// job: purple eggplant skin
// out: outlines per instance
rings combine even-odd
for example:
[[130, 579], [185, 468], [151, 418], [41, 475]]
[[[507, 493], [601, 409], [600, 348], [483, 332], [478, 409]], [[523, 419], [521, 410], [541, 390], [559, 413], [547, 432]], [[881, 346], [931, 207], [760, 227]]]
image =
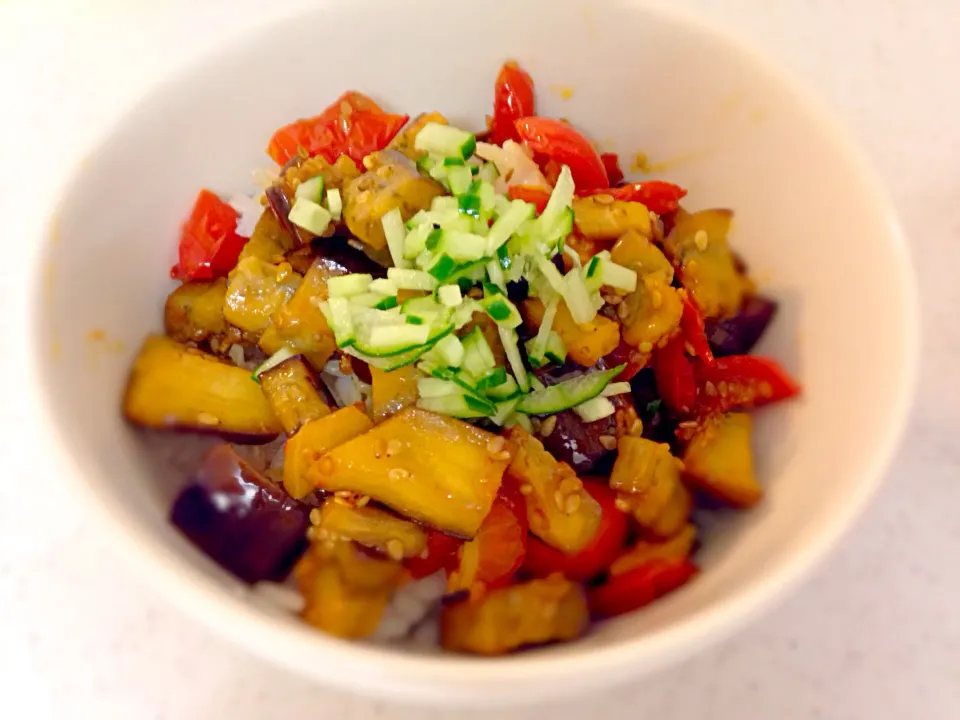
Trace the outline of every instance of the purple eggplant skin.
[[659, 396], [653, 368], [644, 368], [638, 372], [630, 382], [636, 411], [643, 425], [642, 437], [657, 442], [669, 444], [674, 452], [678, 452], [681, 446], [676, 434], [677, 427], [681, 419], [673, 414]]
[[748, 354], [760, 339], [772, 321], [777, 311], [777, 302], [760, 295], [754, 295], [745, 299], [738, 313], [732, 317], [722, 320], [708, 320], [705, 324], [706, 335], [714, 355], [718, 357]]
[[306, 531], [309, 525], [309, 508], [289, 497], [282, 489], [244, 460], [231, 445], [223, 444], [215, 447], [207, 454], [201, 466], [175, 500], [171, 513], [171, 521], [199, 548], [224, 568], [246, 583], [254, 583], [262, 580], [282, 581], [307, 546]]

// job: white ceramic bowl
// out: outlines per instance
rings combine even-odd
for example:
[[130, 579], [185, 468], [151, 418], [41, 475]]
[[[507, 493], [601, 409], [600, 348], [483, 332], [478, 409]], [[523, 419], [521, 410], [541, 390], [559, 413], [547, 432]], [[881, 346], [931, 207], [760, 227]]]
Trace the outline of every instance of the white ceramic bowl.
[[[637, 677], [688, 655], [734, 630], [780, 597], [820, 560], [867, 502], [894, 451], [907, 413], [916, 368], [918, 323], [910, 259], [892, 210], [868, 167], [820, 106], [762, 59], [697, 20], [627, 2], [539, 3], [522, 0], [484, 5], [428, 0], [354, 2], [323, 2], [301, 16], [269, 25], [155, 90], [125, 116], [77, 174], [63, 200], [34, 276], [30, 307], [37, 397], [64, 476], [73, 479], [117, 544], [165, 597], [229, 639], [319, 681], [371, 694], [435, 703], [511, 703], [581, 691]], [[316, 113], [347, 87], [364, 90], [395, 112], [441, 109], [456, 123], [479, 128], [492, 103], [492, 83], [501, 62], [516, 57], [536, 78], [541, 113], [566, 117], [625, 158], [642, 149], [654, 159], [678, 158], [661, 176], [689, 187], [688, 208], [723, 206], [737, 210], [733, 243], [765, 286], [784, 305], [760, 351], [778, 356], [805, 386], [804, 399], [759, 414], [754, 448], [767, 499], [757, 510], [722, 520], [700, 554], [704, 571], [694, 583], [641, 612], [601, 625], [582, 641], [495, 660], [413, 652], [339, 641], [252, 601], [240, 586], [187, 543], [166, 521], [177, 473], [155, 464], [139, 439], [120, 419], [119, 402], [129, 363], [144, 333], [159, 328], [180, 222], [203, 185], [224, 192], [247, 186], [252, 169], [266, 165], [263, 149], [272, 131], [291, 119]], [[562, 100], [556, 86], [573, 88], [573, 98]]]

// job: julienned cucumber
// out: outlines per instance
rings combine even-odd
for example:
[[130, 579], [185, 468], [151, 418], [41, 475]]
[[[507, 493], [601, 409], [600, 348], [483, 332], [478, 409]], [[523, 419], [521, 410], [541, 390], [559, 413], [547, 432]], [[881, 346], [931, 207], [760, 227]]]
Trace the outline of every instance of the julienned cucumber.
[[604, 388], [625, 368], [625, 364], [609, 370], [595, 372], [558, 383], [558, 384], [534, 391], [522, 399], [515, 410], [529, 415], [552, 414], [579, 405], [601, 394]]
[[418, 150], [446, 157], [459, 157], [466, 160], [473, 154], [476, 148], [475, 136], [468, 132], [446, 125], [431, 122], [426, 124], [416, 136], [414, 146]]
[[283, 346], [276, 352], [254, 370], [252, 374], [252, 378], [259, 383], [260, 375], [270, 370], [294, 356], [294, 352], [287, 346]]
[[463, 395], [452, 394], [438, 397], [421, 398], [417, 403], [419, 407], [434, 412], [460, 418], [481, 418], [495, 414], [496, 407], [465, 394]]

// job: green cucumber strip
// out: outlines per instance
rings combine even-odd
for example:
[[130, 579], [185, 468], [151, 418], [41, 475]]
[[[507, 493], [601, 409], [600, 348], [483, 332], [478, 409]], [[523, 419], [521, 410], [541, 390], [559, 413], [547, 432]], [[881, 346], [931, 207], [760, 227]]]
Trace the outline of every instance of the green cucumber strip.
[[351, 311], [349, 301], [344, 297], [330, 297], [326, 304], [329, 314], [327, 319], [334, 333], [337, 344], [342, 348], [355, 343], [355, 337]]
[[427, 296], [410, 298], [404, 301], [401, 306], [401, 313], [405, 315], [412, 315], [422, 317], [426, 315], [438, 314], [444, 310], [444, 306], [439, 303], [431, 294]]
[[490, 416], [491, 421], [500, 426], [504, 425], [507, 419], [513, 414], [517, 404], [519, 403], [519, 398], [512, 398], [497, 403], [495, 414]]
[[562, 168], [547, 204], [537, 220], [539, 234], [544, 237], [548, 236], [567, 209], [571, 207], [575, 188], [573, 179], [569, 168], [565, 164]]
[[591, 423], [615, 414], [616, 408], [608, 398], [601, 396], [597, 396], [592, 399], [573, 407], [573, 411], [586, 423]]
[[506, 244], [501, 244], [496, 251], [496, 259], [502, 270], [508, 270], [512, 267], [513, 262], [510, 256]]
[[637, 272], [631, 269], [614, 263], [608, 260], [601, 262], [599, 275], [603, 285], [630, 292], [635, 292], [637, 285]]
[[479, 218], [481, 211], [481, 200], [479, 196], [466, 194], [460, 197], [458, 208], [462, 214], [475, 218]]
[[512, 329], [502, 326], [498, 326], [498, 332], [516, 381], [522, 392], [528, 392], [530, 387], [528, 376], [520, 352], [518, 345], [517, 333]]
[[402, 268], [410, 267], [411, 265], [404, 255], [406, 233], [401, 213], [399, 208], [395, 208], [382, 216], [381, 221], [389, 252], [395, 267]]
[[625, 364], [609, 370], [589, 373], [533, 392], [523, 398], [516, 408], [518, 412], [530, 415], [552, 414], [579, 405], [599, 396], [612, 379], [624, 369]]
[[485, 162], [480, 166], [477, 177], [483, 181], [492, 184], [497, 180], [498, 173], [494, 164], [490, 162]]
[[463, 369], [475, 377], [481, 377], [496, 367], [496, 361], [491, 349], [479, 327], [475, 328], [462, 339], [462, 343], [465, 352], [462, 364]]
[[332, 219], [331, 213], [316, 202], [302, 198], [297, 198], [288, 216], [290, 222], [317, 236], [324, 235]]
[[458, 166], [462, 166], [466, 163], [462, 157], [445, 157], [442, 162], [444, 166], [451, 167]]
[[562, 294], [568, 309], [574, 321], [579, 324], [589, 323], [598, 313], [591, 300], [589, 291], [584, 281], [580, 270], [573, 267], [564, 278], [566, 286], [565, 290]]
[[510, 328], [516, 328], [522, 323], [522, 319], [518, 310], [514, 304], [504, 295], [489, 295], [479, 302], [487, 314], [500, 326]]
[[487, 254], [492, 256], [518, 229], [526, 221], [533, 217], [535, 212], [535, 207], [531, 204], [518, 200], [513, 200], [505, 212], [498, 217], [491, 227], [487, 236]]
[[463, 345], [458, 337], [451, 333], [440, 340], [430, 352], [436, 355], [446, 366], [455, 368], [460, 367], [464, 359], [465, 353]]
[[536, 375], [530, 375], [530, 384], [533, 391], [543, 390], [545, 386]]
[[546, 303], [544, 312], [540, 326], [532, 344], [532, 350], [529, 355], [541, 361], [542, 361], [545, 355], [548, 340], [557, 311], [559, 302], [558, 298], [554, 298]]
[[528, 434], [533, 434], [534, 430], [532, 423], [528, 417], [515, 410], [513, 414], [509, 416], [505, 422], [505, 426], [508, 427], [515, 425], [519, 426], [525, 430]]
[[328, 278], [327, 283], [328, 293], [330, 298], [339, 297], [348, 297], [368, 292], [371, 283], [373, 279], [371, 275], [363, 273], [355, 273], [340, 276], [336, 276]]
[[318, 204], [322, 201], [324, 188], [324, 179], [323, 175], [318, 175], [299, 184], [295, 192], [295, 198], [302, 199]]
[[326, 202], [328, 211], [331, 213], [333, 220], [339, 222], [342, 218], [342, 197], [339, 189], [335, 188], [330, 188], [326, 194]]
[[417, 390], [420, 398], [429, 398], [442, 397], [448, 395], [462, 394], [461, 388], [453, 382], [435, 377], [421, 377], [417, 379]]
[[492, 388], [506, 383], [508, 376], [505, 367], [497, 367], [489, 372], [473, 384], [474, 389], [479, 392], [484, 392]]
[[536, 256], [536, 267], [547, 281], [552, 289], [557, 293], [564, 294], [567, 288], [564, 277], [553, 263], [541, 255]]
[[598, 256], [594, 255], [590, 260], [586, 268], [585, 272], [585, 276], [588, 280], [598, 274], [600, 264], [601, 260]]
[[472, 174], [466, 166], [452, 167], [447, 170], [447, 180], [451, 193], [456, 196], [460, 196], [468, 193], [472, 181]]
[[429, 268], [427, 272], [439, 282], [444, 282], [454, 274], [458, 268], [457, 262], [452, 258], [447, 255], [440, 255], [436, 260]]
[[485, 237], [467, 232], [445, 231], [439, 246], [438, 250], [459, 263], [476, 261], [485, 256], [487, 242]]
[[496, 400], [503, 400], [519, 396], [521, 392], [517, 383], [513, 376], [508, 374], [505, 381], [498, 385], [488, 388], [484, 393], [490, 398]]
[[630, 393], [631, 391], [631, 387], [629, 382], [611, 382], [603, 391], [601, 394], [604, 397], [611, 397], [616, 395]]
[[259, 382], [260, 375], [270, 370], [296, 354], [287, 346], [283, 346], [260, 365], [255, 368], [251, 376], [255, 381]]
[[483, 403], [469, 395], [447, 395], [442, 397], [424, 398], [419, 399], [417, 405], [421, 408], [436, 413], [459, 418], [477, 418], [486, 417], [496, 412], [496, 407], [491, 411], [490, 406]]
[[550, 332], [545, 350], [545, 359], [546, 359], [558, 365], [563, 365], [567, 357], [567, 349], [565, 344], [561, 337], [554, 331]]
[[386, 310], [391, 309], [397, 307], [398, 303], [396, 296], [388, 296], [390, 295], [384, 297], [377, 303], [373, 306], [375, 309]]
[[433, 291], [437, 286], [436, 279], [426, 272], [411, 269], [393, 268], [388, 268], [387, 272], [387, 276], [399, 290], [422, 290]]
[[429, 252], [434, 252], [440, 245], [443, 238], [443, 230], [440, 228], [435, 228], [427, 234], [425, 242], [425, 249]]
[[414, 141], [414, 149], [447, 157], [459, 157], [466, 161], [476, 150], [476, 140], [474, 135], [470, 133], [451, 126], [432, 122], [426, 124], [417, 135]]
[[437, 289], [437, 297], [441, 304], [447, 307], [454, 308], [461, 304], [463, 297], [459, 287], [456, 285], [444, 285]]
[[368, 291], [384, 295], [396, 295], [398, 289], [392, 281], [386, 278], [379, 278], [372, 280], [368, 287]]
[[433, 226], [428, 223], [424, 223], [415, 226], [407, 233], [404, 243], [404, 258], [408, 260], [413, 260], [426, 249], [426, 242], [429, 234], [432, 232]]

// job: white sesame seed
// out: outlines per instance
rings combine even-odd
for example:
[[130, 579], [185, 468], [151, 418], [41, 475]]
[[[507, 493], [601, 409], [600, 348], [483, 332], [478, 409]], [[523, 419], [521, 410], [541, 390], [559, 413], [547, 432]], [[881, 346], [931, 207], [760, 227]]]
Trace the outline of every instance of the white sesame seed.
[[392, 468], [388, 473], [388, 479], [395, 481], [401, 481], [408, 478], [410, 474], [407, 470], [400, 468]]
[[525, 483], [520, 486], [520, 491], [522, 495], [529, 495], [533, 493], [533, 486], [527, 483]]
[[581, 506], [581, 496], [578, 494], [574, 494], [567, 496], [564, 507], [565, 514], [572, 515]]
[[644, 353], [648, 353], [652, 351], [654, 346], [649, 341], [644, 341], [639, 344], [639, 350]]
[[607, 450], [612, 450], [616, 449], [617, 445], [617, 439], [612, 435], [600, 435], [598, 439], [601, 445]]
[[540, 433], [541, 437], [548, 437], [555, 429], [557, 422], [556, 416], [552, 415], [544, 419], [541, 424]]
[[402, 442], [397, 439], [391, 439], [386, 446], [385, 455], [388, 457], [395, 455], [401, 451], [403, 446]]
[[200, 412], [197, 416], [197, 420], [198, 424], [206, 426], [215, 426], [220, 425], [220, 420], [215, 416], [209, 413], [204, 412]]
[[397, 561], [402, 560], [404, 556], [404, 547], [402, 542], [397, 539], [389, 539], [386, 544], [386, 551], [390, 558]]

